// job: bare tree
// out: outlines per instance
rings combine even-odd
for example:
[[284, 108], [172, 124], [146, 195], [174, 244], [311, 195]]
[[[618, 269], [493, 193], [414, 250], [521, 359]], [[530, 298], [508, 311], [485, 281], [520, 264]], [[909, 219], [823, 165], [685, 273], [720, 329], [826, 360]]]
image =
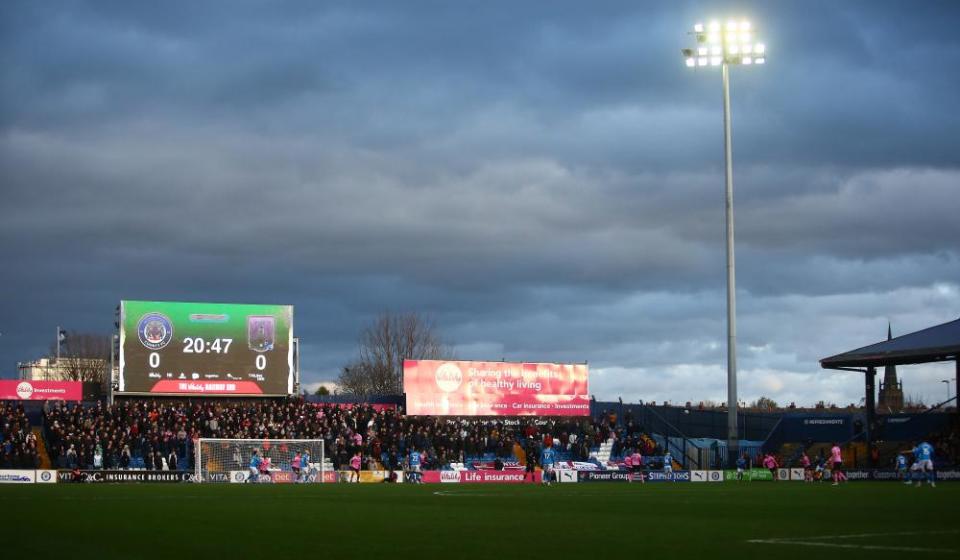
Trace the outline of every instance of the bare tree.
[[[86, 333], [69, 332], [65, 342], [61, 347], [60, 358], [54, 373], [55, 377], [64, 381], [103, 382], [109, 360], [111, 340], [109, 336]], [[54, 346], [52, 354], [57, 352]]]
[[399, 314], [383, 313], [370, 326], [361, 331], [359, 338], [359, 353], [357, 360], [343, 368], [338, 381], [344, 392], [361, 395], [382, 394], [398, 394], [402, 392], [402, 377], [403, 359], [431, 359], [452, 358], [452, 349], [441, 341], [432, 321], [416, 313]]
[[377, 393], [373, 388], [374, 384], [369, 371], [364, 366], [358, 362], [354, 362], [343, 367], [338, 378], [338, 384], [342, 389], [343, 393], [361, 396], [365, 396]]
[[778, 404], [771, 398], [765, 396], [761, 396], [755, 401], [751, 404], [751, 408], [763, 410], [775, 410], [778, 408]]
[[925, 409], [929, 407], [925, 402], [922, 396], [916, 395], [906, 395], [904, 401], [904, 409], [911, 410]]

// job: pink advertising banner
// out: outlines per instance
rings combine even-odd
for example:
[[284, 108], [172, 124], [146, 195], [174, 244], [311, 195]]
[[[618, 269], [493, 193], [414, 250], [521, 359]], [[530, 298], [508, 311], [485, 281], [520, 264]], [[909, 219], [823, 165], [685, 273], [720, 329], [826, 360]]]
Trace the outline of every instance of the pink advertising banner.
[[532, 473], [532, 477], [526, 475], [526, 473], [521, 471], [495, 471], [484, 470], [480, 471], [460, 471], [460, 483], [515, 483], [533, 482], [538, 483], [542, 481], [542, 471], [536, 471]]
[[52, 381], [0, 380], [0, 400], [71, 400], [78, 401], [82, 400], [82, 383], [77, 381]]
[[477, 471], [423, 471], [422, 476], [423, 483], [464, 483], [468, 484], [477, 483], [509, 483], [516, 484], [528, 482], [538, 483], [542, 481], [542, 471], [535, 471], [531, 476], [522, 471], [511, 471], [479, 470]]
[[404, 384], [408, 415], [489, 416], [588, 416], [590, 407], [588, 387], [588, 366], [583, 364], [522, 363], [424, 360], [404, 360]]

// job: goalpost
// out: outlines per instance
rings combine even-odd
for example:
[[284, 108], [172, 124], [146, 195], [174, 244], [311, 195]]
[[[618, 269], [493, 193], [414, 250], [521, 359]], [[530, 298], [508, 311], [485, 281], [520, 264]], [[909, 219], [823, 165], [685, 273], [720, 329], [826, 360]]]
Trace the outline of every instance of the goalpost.
[[[249, 476], [249, 464], [254, 451], [264, 460], [269, 461], [269, 476], [259, 476], [259, 482], [324, 482], [325, 464], [324, 443], [322, 439], [246, 439], [202, 438], [197, 441], [195, 452], [195, 474], [197, 482], [245, 482]], [[302, 456], [305, 452], [309, 453], [309, 464], [301, 470], [299, 479], [294, 473], [292, 466], [293, 459], [298, 453]]]

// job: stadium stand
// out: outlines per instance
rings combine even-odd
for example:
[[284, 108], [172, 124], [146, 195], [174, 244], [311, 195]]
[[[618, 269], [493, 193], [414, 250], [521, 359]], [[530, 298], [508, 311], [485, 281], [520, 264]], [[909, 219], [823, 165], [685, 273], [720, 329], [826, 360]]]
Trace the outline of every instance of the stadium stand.
[[35, 469], [40, 467], [37, 438], [32, 429], [30, 422], [22, 404], [3, 401], [0, 405], [0, 456], [0, 468], [7, 469]]
[[520, 468], [528, 460], [522, 448], [531, 441], [557, 449], [559, 461], [592, 461], [600, 468], [616, 468], [627, 454], [638, 448], [645, 456], [662, 452], [653, 439], [633, 421], [621, 422], [605, 412], [595, 419], [492, 419], [404, 416], [398, 407], [318, 403], [295, 398], [282, 400], [230, 401], [204, 400], [123, 400], [110, 407], [101, 402], [82, 404], [53, 403], [43, 414], [44, 433], [51, 459], [56, 468], [153, 469], [192, 469], [194, 442], [201, 437], [254, 439], [261, 438], [323, 438], [328, 458], [336, 469], [344, 468], [356, 450], [373, 459], [368, 468], [398, 469], [410, 447], [426, 450], [426, 468], [448, 468], [452, 464], [463, 464], [465, 468]]
[[[412, 446], [425, 451], [425, 469], [521, 469], [543, 445], [552, 445], [560, 462], [613, 470], [624, 464], [624, 457], [639, 449], [647, 468], [661, 468], [663, 451], [669, 448], [678, 468], [715, 468], [722, 464], [727, 442], [711, 437], [686, 438], [688, 416], [665, 407], [611, 406], [584, 418], [466, 418], [406, 416], [398, 404], [366, 404], [311, 402], [300, 397], [279, 400], [195, 399], [124, 399], [109, 407], [102, 401], [81, 403], [47, 402], [42, 408], [24, 410], [23, 403], [2, 403], [2, 463], [5, 468], [81, 468], [171, 470], [193, 470], [194, 442], [199, 438], [296, 438], [323, 439], [330, 467], [342, 470], [356, 451], [363, 453], [365, 469], [397, 469]], [[766, 440], [741, 440], [740, 448], [757, 465], [764, 453], [772, 453], [782, 466], [797, 466], [804, 450], [813, 459], [826, 452], [830, 440], [804, 437], [817, 434], [847, 436], [854, 432], [855, 418], [849, 415], [843, 424], [810, 425], [789, 413], [773, 424]], [[956, 426], [925, 416], [898, 424], [899, 431], [913, 426], [918, 439], [928, 439], [936, 445], [939, 463], [956, 464], [958, 442]], [[886, 466], [910, 441], [887, 441], [879, 445], [875, 465]], [[857, 465], [867, 461], [866, 448], [854, 437], [846, 437], [843, 453]], [[839, 417], [825, 414], [817, 419]]]

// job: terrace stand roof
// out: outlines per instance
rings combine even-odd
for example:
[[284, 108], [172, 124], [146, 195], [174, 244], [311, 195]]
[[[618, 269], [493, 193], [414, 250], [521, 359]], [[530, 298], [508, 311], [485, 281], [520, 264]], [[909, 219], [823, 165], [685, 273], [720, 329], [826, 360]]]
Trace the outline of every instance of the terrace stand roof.
[[825, 369], [834, 369], [928, 363], [957, 360], [960, 355], [960, 319], [952, 321], [826, 358], [820, 360], [821, 367]]

